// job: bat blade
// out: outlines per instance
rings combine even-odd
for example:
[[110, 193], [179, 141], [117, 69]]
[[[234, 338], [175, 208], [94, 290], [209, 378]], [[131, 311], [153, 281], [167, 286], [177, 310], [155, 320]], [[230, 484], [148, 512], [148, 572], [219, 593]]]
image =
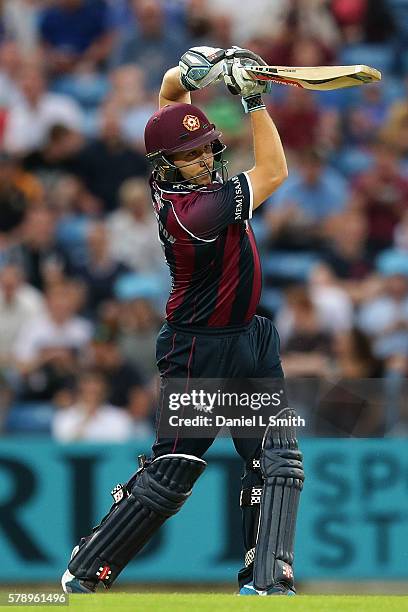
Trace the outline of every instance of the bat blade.
[[305, 67], [269, 66], [245, 66], [243, 68], [253, 80], [266, 80], [281, 84], [294, 86], [312, 90], [331, 90], [356, 86], [376, 82], [381, 80], [381, 72], [371, 67], [363, 65], [352, 65], [348, 66], [327, 66]]

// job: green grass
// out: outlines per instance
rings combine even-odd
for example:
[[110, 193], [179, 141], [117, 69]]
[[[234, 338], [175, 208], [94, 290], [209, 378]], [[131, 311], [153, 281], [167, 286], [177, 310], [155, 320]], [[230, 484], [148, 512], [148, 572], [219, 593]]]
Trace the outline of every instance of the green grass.
[[[113, 612], [129, 611], [136, 612], [250, 612], [258, 610], [272, 610], [276, 612], [286, 611], [319, 612], [357, 612], [374, 611], [384, 612], [390, 610], [401, 611], [408, 610], [408, 596], [322, 596], [310, 595], [291, 597], [238, 597], [232, 594], [207, 594], [191, 593], [187, 594], [171, 593], [132, 594], [128, 593], [102, 593], [94, 595], [70, 595], [69, 607], [47, 607], [41, 606], [29, 607], [30, 610], [66, 611], [70, 612], [74, 610], [90, 612], [108, 611]], [[0, 606], [0, 610], [18, 609], [14, 606]], [[19, 606], [21, 612], [28, 606]]]

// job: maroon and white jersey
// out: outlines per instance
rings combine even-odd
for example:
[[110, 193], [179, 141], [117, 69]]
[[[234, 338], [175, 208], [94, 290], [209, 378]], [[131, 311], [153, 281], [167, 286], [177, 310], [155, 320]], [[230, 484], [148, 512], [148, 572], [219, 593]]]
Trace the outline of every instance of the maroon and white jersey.
[[226, 327], [247, 324], [254, 315], [260, 298], [261, 288], [261, 271], [259, 257], [253, 233], [248, 221], [252, 217], [253, 196], [250, 180], [246, 173], [241, 173], [222, 185], [216, 182], [192, 191], [187, 191], [185, 185], [163, 182], [151, 177], [150, 181], [153, 203], [159, 227], [159, 236], [172, 279], [172, 288], [166, 307], [167, 321], [180, 325], [210, 327]]

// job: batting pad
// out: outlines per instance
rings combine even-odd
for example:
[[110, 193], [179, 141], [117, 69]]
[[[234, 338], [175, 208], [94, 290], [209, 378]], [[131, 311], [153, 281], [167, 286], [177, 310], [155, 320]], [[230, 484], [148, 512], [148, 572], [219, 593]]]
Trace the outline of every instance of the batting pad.
[[[293, 587], [293, 572], [292, 567], [295, 530], [300, 494], [303, 487], [304, 475], [301, 452], [299, 450], [294, 426], [281, 425], [274, 427], [268, 427], [264, 437], [261, 455], [260, 464], [264, 482], [260, 505], [260, 514], [255, 552], [254, 567], [254, 587], [259, 590], [266, 590], [277, 583], [284, 583], [289, 587]], [[282, 417], [295, 417], [295, 411], [288, 409], [282, 411]]]
[[112, 493], [116, 501], [108, 514], [90, 536], [82, 540], [79, 550], [68, 565], [69, 571], [79, 579], [88, 580], [100, 580], [108, 588], [127, 564], [143, 547], [164, 522], [179, 511], [191, 493], [192, 487], [206, 467], [206, 461], [191, 455], [172, 454], [159, 457], [137, 472], [128, 484], [116, 487]]

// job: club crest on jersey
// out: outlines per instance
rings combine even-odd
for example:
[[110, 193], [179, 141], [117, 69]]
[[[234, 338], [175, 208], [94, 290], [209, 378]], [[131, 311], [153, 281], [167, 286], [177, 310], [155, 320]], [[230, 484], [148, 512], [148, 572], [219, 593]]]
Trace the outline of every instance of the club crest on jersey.
[[200, 123], [199, 118], [193, 115], [187, 114], [184, 118], [182, 123], [185, 128], [190, 131], [194, 131], [200, 128]]

